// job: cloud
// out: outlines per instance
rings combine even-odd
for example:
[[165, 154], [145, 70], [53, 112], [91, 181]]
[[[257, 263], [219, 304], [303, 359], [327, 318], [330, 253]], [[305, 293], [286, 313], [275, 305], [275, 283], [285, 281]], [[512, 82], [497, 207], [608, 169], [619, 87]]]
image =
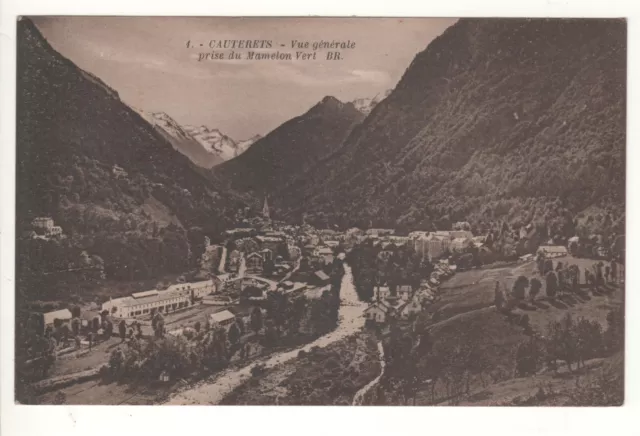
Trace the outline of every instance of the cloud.
[[357, 80], [365, 81], [375, 83], [388, 83], [391, 79], [389, 74], [383, 71], [365, 70], [354, 70], [350, 72], [356, 81]]

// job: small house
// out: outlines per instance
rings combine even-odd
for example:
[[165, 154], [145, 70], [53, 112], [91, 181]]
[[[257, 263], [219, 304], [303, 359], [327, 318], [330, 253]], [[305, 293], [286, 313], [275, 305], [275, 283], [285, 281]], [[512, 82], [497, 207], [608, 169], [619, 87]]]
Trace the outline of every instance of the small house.
[[411, 297], [412, 293], [412, 289], [411, 285], [400, 285], [399, 287], [398, 285], [397, 293], [400, 298], [404, 301], [408, 301]]
[[559, 245], [547, 245], [538, 247], [537, 253], [542, 254], [548, 258], [552, 258], [563, 257], [568, 255], [568, 251], [566, 247]]
[[391, 307], [382, 302], [375, 302], [367, 308], [364, 312], [365, 319], [378, 324], [385, 323], [392, 311]]
[[56, 319], [58, 319], [63, 322], [67, 322], [71, 320], [72, 316], [71, 312], [67, 309], [63, 309], [61, 310], [54, 311], [43, 314], [44, 324], [45, 328], [48, 326], [53, 326]]
[[224, 310], [210, 315], [209, 320], [212, 325], [227, 326], [231, 325], [235, 320], [235, 315], [228, 310]]
[[376, 286], [374, 289], [374, 296], [376, 300], [383, 300], [387, 298], [391, 295], [390, 288], [387, 286]]
[[247, 273], [252, 274], [262, 274], [264, 267], [264, 259], [263, 255], [257, 252], [254, 252], [249, 254], [246, 258], [246, 269]]

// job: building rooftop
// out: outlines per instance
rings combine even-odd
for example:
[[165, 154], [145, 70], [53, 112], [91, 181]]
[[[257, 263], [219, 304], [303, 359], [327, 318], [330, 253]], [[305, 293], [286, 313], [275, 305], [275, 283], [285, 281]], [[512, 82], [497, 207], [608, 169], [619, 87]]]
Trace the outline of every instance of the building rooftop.
[[564, 246], [558, 245], [551, 246], [553, 245], [549, 245], [545, 246], [540, 246], [539, 249], [544, 251], [551, 252], [566, 252], [567, 250], [568, 249]]
[[[183, 291], [179, 291], [170, 289], [165, 291], [160, 292], [158, 291], [154, 294], [149, 294], [148, 296], [140, 297], [126, 297], [122, 299], [122, 306], [125, 307], [136, 306], [142, 304], [151, 304], [174, 298], [183, 297], [187, 296]], [[143, 293], [137, 293], [140, 294], [145, 294]]]
[[228, 310], [223, 310], [225, 311], [218, 312], [210, 315], [210, 321], [213, 323], [219, 323], [227, 321], [232, 319], [236, 317], [235, 316], [234, 314]]
[[136, 299], [149, 297], [151, 296], [155, 296], [159, 294], [159, 291], [157, 290], [152, 290], [148, 291], [145, 291], [136, 293], [132, 293], [131, 296]]
[[321, 280], [323, 281], [327, 281], [331, 279], [330, 278], [323, 270], [318, 270], [313, 274]]
[[67, 309], [62, 309], [60, 310], [54, 311], [43, 314], [44, 321], [44, 325], [53, 324], [55, 319], [67, 320], [72, 318], [71, 312]]

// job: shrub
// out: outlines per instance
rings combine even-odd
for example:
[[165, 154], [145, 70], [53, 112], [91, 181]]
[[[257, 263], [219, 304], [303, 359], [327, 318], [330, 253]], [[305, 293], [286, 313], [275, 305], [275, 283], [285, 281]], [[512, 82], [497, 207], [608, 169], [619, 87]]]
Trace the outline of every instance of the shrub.
[[546, 293], [548, 297], [553, 298], [556, 296], [558, 284], [558, 280], [556, 275], [553, 271], [549, 271], [545, 276], [546, 280]]
[[534, 301], [537, 295], [539, 294], [542, 287], [542, 284], [539, 279], [535, 278], [532, 278], [529, 283], [529, 296], [532, 302], [533, 301]]
[[516, 280], [513, 286], [512, 293], [513, 298], [517, 300], [524, 300], [525, 298], [526, 289], [529, 285], [529, 281], [526, 277], [521, 275]]

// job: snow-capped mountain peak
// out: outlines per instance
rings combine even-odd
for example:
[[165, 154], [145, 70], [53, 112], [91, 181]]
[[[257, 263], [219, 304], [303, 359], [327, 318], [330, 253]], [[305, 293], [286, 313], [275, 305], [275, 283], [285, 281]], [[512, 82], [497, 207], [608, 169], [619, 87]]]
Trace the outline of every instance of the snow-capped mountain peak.
[[385, 91], [378, 94], [371, 98], [360, 98], [356, 99], [351, 102], [359, 111], [366, 115], [367, 115], [372, 111], [374, 107], [387, 97], [393, 90], [389, 89]]
[[216, 128], [210, 128], [205, 125], [196, 126], [192, 125], [186, 125], [182, 126], [170, 116], [164, 112], [150, 112], [139, 110], [137, 111], [151, 124], [161, 131], [174, 146], [178, 150], [187, 156], [195, 163], [209, 168], [214, 165], [238, 156], [246, 150], [255, 140], [260, 139], [259, 135], [247, 140], [237, 142]]

